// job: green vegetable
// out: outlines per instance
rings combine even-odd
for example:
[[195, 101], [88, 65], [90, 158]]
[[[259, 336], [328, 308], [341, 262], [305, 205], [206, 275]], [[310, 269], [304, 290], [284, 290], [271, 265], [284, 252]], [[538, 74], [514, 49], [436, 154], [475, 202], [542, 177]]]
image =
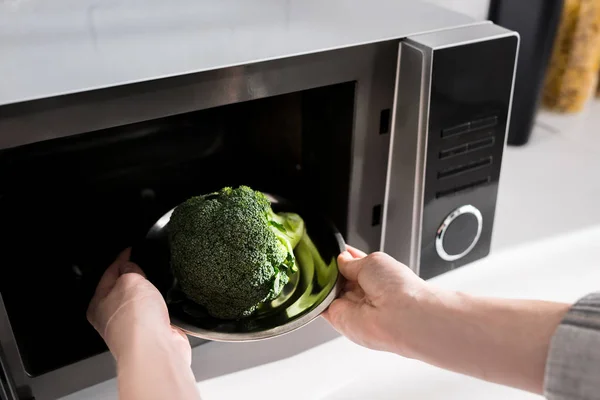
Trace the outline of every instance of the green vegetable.
[[307, 287], [299, 298], [291, 305], [286, 310], [287, 317], [292, 318], [303, 312], [316, 304], [321, 302], [330, 292], [336, 281], [335, 276], [338, 272], [337, 263], [333, 257], [328, 264], [325, 262], [308, 234], [305, 231], [295, 250], [295, 252], [298, 262], [301, 266], [302, 279]]
[[261, 303], [275, 299], [289, 280], [289, 275], [298, 271], [293, 250], [303, 236], [304, 222], [299, 215], [291, 213], [274, 214], [271, 204], [264, 194], [243, 185], [235, 189], [228, 187], [211, 194], [191, 198], [177, 207], [172, 214], [168, 226], [172, 268], [182, 292], [191, 300], [205, 307], [212, 316], [224, 319], [238, 319], [252, 314]]
[[328, 264], [326, 264], [321, 255], [308, 234], [305, 231], [295, 250], [296, 254], [299, 259], [306, 259], [308, 264], [312, 265], [316, 275], [317, 283], [320, 288], [329, 288], [333, 282], [332, 277], [337, 271], [337, 264], [334, 259]]

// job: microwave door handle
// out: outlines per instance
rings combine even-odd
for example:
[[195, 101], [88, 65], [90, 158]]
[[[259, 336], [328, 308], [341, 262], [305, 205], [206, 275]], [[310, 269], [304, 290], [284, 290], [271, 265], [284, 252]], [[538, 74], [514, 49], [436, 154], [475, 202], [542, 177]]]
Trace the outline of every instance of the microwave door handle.
[[406, 41], [401, 41], [399, 48], [392, 128], [387, 172], [381, 249], [411, 268], [415, 273], [419, 273], [425, 165], [425, 154], [428, 124], [427, 117], [429, 108], [431, 73], [431, 55], [427, 50], [416, 47]]

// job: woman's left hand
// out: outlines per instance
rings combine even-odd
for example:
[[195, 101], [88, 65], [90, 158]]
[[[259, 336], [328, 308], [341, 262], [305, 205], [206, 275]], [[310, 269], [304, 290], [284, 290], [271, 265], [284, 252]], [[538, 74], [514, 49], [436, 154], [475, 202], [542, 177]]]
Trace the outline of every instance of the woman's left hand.
[[154, 337], [162, 342], [170, 343], [187, 363], [191, 365], [191, 348], [186, 336], [179, 330], [171, 326], [167, 308], [164, 300], [161, 294], [146, 278], [141, 268], [130, 260], [130, 248], [120, 254], [104, 273], [98, 285], [87, 311], [87, 318], [105, 341], [111, 352], [117, 360], [125, 355], [142, 336], [146, 339], [150, 336]]

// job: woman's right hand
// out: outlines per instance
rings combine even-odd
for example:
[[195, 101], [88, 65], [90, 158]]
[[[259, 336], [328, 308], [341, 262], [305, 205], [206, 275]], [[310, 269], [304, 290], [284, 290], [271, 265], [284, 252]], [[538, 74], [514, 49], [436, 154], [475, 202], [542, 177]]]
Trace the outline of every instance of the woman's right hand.
[[373, 349], [393, 352], [412, 358], [413, 336], [419, 334], [417, 326], [423, 311], [422, 307], [434, 294], [433, 289], [407, 267], [386, 254], [378, 252], [368, 255], [348, 245], [347, 250], [338, 257], [339, 270], [347, 280], [343, 294], [330, 305], [324, 316], [336, 330], [358, 344]]
[[439, 289], [421, 279], [407, 267], [383, 253], [365, 254], [349, 246], [338, 258], [339, 270], [348, 280], [343, 294], [330, 305], [324, 316], [335, 329], [356, 343], [372, 349], [391, 352], [463, 374], [541, 394], [547, 355], [551, 338], [570, 306], [566, 304], [529, 300], [499, 299], [474, 296], [454, 291]]

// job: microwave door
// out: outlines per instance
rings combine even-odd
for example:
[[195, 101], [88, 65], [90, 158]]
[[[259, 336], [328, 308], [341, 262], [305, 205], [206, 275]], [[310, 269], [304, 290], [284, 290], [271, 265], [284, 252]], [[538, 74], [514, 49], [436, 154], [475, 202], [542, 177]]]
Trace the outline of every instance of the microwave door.
[[34, 396], [30, 386], [30, 379], [25, 372], [18, 348], [15, 344], [15, 338], [13, 330], [13, 326], [10, 322], [6, 313], [6, 300], [0, 292], [0, 400], [35, 400], [37, 396]]
[[8, 364], [2, 348], [0, 346], [0, 400], [19, 400], [15, 386], [11, 375], [9, 371]]
[[[11, 326], [7, 318], [1, 312], [0, 314], [0, 400], [28, 400], [32, 398], [31, 396], [23, 396], [19, 394], [13, 373], [13, 364], [9, 362], [9, 355], [6, 351], [16, 350], [9, 346], [6, 348], [2, 348], [8, 343], [14, 342], [11, 330]], [[0, 293], [0, 313], [4, 308], [4, 301]], [[17, 351], [13, 351], [12, 356], [16, 355]], [[15, 357], [11, 357], [11, 361], [15, 361]]]

